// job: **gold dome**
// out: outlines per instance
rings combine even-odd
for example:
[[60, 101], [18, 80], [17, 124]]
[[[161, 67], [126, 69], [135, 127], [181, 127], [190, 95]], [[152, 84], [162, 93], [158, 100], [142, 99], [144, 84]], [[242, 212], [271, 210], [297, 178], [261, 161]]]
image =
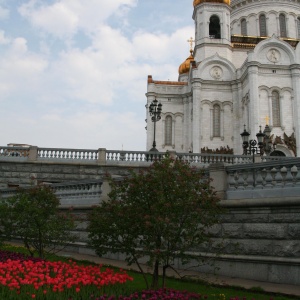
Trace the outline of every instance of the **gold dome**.
[[191, 53], [189, 57], [179, 66], [179, 71], [178, 69], [179, 75], [183, 74], [188, 73], [190, 69], [190, 65], [194, 60], [193, 53], [192, 55], [193, 51], [194, 50], [190, 50], [190, 54]]
[[230, 5], [230, 0], [194, 0], [193, 3], [193, 5], [194, 7], [198, 5], [198, 4], [210, 2], [217, 3], [223, 3], [229, 5]]

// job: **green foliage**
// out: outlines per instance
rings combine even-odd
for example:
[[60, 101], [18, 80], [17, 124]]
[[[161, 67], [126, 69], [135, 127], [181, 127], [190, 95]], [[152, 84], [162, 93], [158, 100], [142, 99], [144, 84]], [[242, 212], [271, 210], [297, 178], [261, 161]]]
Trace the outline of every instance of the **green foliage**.
[[66, 213], [60, 212], [59, 207], [60, 202], [50, 187], [42, 186], [39, 186], [28, 189], [20, 189], [15, 196], [2, 201], [0, 204], [0, 222], [4, 237], [8, 240], [14, 237], [21, 239], [32, 256], [35, 251], [39, 257], [44, 257], [46, 253], [52, 253], [63, 247], [67, 242], [71, 242], [75, 240], [75, 236], [72, 235], [70, 231], [74, 229], [74, 221], [70, 212]]
[[99, 256], [109, 252], [125, 254], [128, 264], [137, 263], [139, 266], [139, 259], [146, 259], [149, 266], [154, 268], [153, 272], [152, 287], [158, 287], [158, 266], [163, 267], [164, 273], [167, 268], [173, 266], [175, 259], [180, 259], [182, 263], [189, 263], [192, 259], [201, 260], [201, 257], [193, 255], [192, 251], [198, 249], [200, 245], [210, 243], [209, 228], [218, 222], [218, 217], [220, 210], [217, 197], [210, 186], [210, 180], [205, 177], [203, 170], [192, 168], [189, 164], [182, 161], [167, 157], [163, 160], [154, 162], [145, 172], [133, 173], [122, 181], [111, 181], [111, 187], [110, 200], [102, 203], [90, 213], [88, 230], [91, 245]]

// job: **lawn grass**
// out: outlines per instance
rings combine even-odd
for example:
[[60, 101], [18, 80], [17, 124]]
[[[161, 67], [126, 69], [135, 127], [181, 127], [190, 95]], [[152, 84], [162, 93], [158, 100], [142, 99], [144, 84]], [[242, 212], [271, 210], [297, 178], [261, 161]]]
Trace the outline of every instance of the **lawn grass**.
[[[299, 297], [274, 294], [265, 292], [259, 287], [248, 290], [238, 287], [223, 286], [214, 284], [209, 284], [203, 281], [199, 281], [191, 279], [180, 279], [167, 277], [166, 282], [166, 287], [178, 290], [184, 290], [197, 293], [208, 296], [208, 299], [224, 299], [228, 300], [237, 298], [241, 300], [245, 299], [250, 300], [254, 299], [257, 300], [284, 300], [299, 299]], [[127, 273], [135, 279], [133, 281], [126, 283], [126, 290], [123, 292], [127, 294], [146, 289], [146, 286], [142, 275], [136, 271], [128, 270]], [[23, 247], [14, 246], [6, 244], [0, 248], [0, 249], [27, 254], [29, 252]], [[62, 261], [66, 262], [70, 260], [70, 258], [52, 254], [46, 259], [52, 261]], [[88, 261], [83, 261], [72, 259], [79, 264], [89, 265], [95, 263]], [[147, 274], [148, 281], [151, 282], [151, 278], [150, 274]], [[110, 268], [119, 269], [114, 267], [109, 266]], [[222, 297], [219, 295], [225, 295]]]

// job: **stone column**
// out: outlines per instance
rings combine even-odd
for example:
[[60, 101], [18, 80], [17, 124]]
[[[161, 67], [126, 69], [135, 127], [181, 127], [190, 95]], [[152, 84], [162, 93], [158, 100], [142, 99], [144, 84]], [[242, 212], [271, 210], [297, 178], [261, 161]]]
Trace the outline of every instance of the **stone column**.
[[189, 111], [188, 116], [189, 120], [188, 124], [189, 130], [189, 144], [188, 146], [189, 150], [193, 150], [193, 141], [192, 143], [193, 137], [193, 116], [192, 112], [193, 108], [193, 101], [192, 97], [190, 97], [189, 102], [189, 109], [188, 107]]
[[182, 139], [183, 143], [182, 143], [184, 147], [183, 150], [184, 152], [188, 152], [189, 144], [189, 132], [188, 128], [189, 126], [188, 117], [189, 103], [188, 98], [185, 98], [183, 101], [184, 105], [184, 109], [183, 124], [183, 128], [182, 132], [183, 134]]
[[249, 95], [250, 100], [249, 104], [250, 114], [249, 130], [251, 135], [250, 138], [255, 138], [255, 136], [259, 129], [259, 109], [258, 104], [259, 100], [258, 85], [258, 67], [256, 66], [250, 66], [249, 69], [249, 84], [250, 88]]
[[280, 37], [281, 35], [280, 28], [279, 19], [279, 15], [276, 16], [277, 31], [277, 36]]
[[163, 131], [162, 138], [162, 146], [164, 149], [165, 145], [165, 116], [166, 118], [165, 114], [162, 120], [161, 119], [162, 123], [162, 133]]
[[108, 195], [111, 191], [111, 186], [110, 188], [109, 180], [105, 178], [103, 178], [103, 181], [101, 186], [101, 190], [100, 203], [103, 201], [107, 201], [109, 200], [109, 196]]
[[193, 86], [193, 152], [196, 153], [200, 153], [201, 143], [200, 139], [201, 133], [200, 129], [201, 129], [200, 111], [201, 93], [201, 83], [195, 83]]
[[284, 118], [283, 107], [284, 109], [284, 99], [283, 95], [279, 95], [279, 101], [280, 117], [280, 122], [281, 128], [284, 132], [285, 129]]
[[30, 146], [29, 150], [28, 161], [37, 161], [38, 155], [38, 147], [36, 146]]
[[244, 127], [243, 126], [245, 122], [242, 117], [245, 117], [243, 113], [244, 107], [242, 107], [242, 103], [241, 103], [243, 96], [242, 92], [243, 93], [242, 85], [243, 84], [239, 83], [232, 86], [232, 101], [233, 99], [232, 108], [232, 118], [234, 121], [233, 125], [232, 123], [233, 133], [233, 146], [234, 154], [241, 154], [242, 152], [242, 140], [240, 135], [242, 132]]
[[288, 14], [285, 18], [286, 26], [286, 37], [289, 37], [290, 35], [290, 27]]
[[292, 119], [292, 128], [294, 132], [295, 128], [294, 130], [295, 123], [294, 125], [295, 112], [294, 109], [295, 111], [295, 104], [294, 97], [295, 96], [291, 95], [291, 99], [289, 100], [291, 100], [292, 116], [291, 115]]
[[224, 115], [225, 111], [224, 113], [224, 107], [222, 107], [224, 106], [220, 107], [220, 135], [222, 142], [224, 139]]
[[272, 106], [272, 95], [268, 95], [269, 101], [269, 119], [270, 117], [269, 121], [269, 125], [272, 126], [273, 126], [273, 121]]
[[175, 146], [175, 115], [172, 119], [172, 148], [175, 148], [176, 144]]
[[213, 111], [213, 107], [211, 107], [210, 110], [210, 140], [213, 140], [214, 134], [213, 129], [214, 125], [213, 118], [214, 120]]
[[257, 30], [256, 36], [260, 36], [260, 28], [259, 23], [259, 19], [257, 16], [256, 21], [256, 32]]
[[98, 158], [97, 162], [98, 164], [105, 165], [106, 163], [106, 148], [99, 148], [98, 151]]
[[226, 198], [227, 184], [227, 174], [226, 172], [224, 163], [214, 163], [209, 166], [209, 173], [210, 177], [212, 180], [211, 185], [214, 189], [215, 190], [217, 195], [221, 200]]
[[295, 130], [295, 134], [297, 150], [297, 157], [299, 157], [300, 155], [300, 69], [299, 65], [293, 65], [295, 66], [291, 66], [292, 78], [292, 82], [294, 98], [294, 106], [293, 108], [294, 112], [294, 116], [293, 123]]

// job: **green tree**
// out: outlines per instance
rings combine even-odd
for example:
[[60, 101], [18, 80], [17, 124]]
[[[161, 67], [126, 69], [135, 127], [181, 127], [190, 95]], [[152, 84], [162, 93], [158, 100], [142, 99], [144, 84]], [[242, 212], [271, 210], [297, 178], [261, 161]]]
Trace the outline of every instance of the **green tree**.
[[[176, 258], [185, 264], [193, 260], [202, 260], [203, 257], [193, 255], [193, 250], [198, 250], [200, 245], [210, 243], [211, 238], [208, 233], [211, 226], [217, 223], [220, 210], [218, 203], [218, 199], [210, 185], [210, 179], [206, 177], [204, 171], [192, 167], [185, 162], [167, 157], [160, 161], [156, 161], [147, 169], [138, 173], [133, 172], [127, 177], [120, 181], [111, 180], [111, 188], [110, 199], [94, 208], [89, 217], [89, 232], [90, 244], [99, 256], [109, 252], [125, 254], [128, 264], [136, 263], [143, 274], [142, 269], [139, 262], [141, 258], [146, 259], [149, 266], [153, 267], [153, 271], [151, 287], [158, 288], [158, 275], [159, 267], [163, 267], [163, 286], [166, 269], [173, 266]], [[148, 282], [144, 276], [147, 286]]]
[[2, 199], [0, 205], [0, 225], [3, 235], [6, 240], [17, 237], [22, 240], [29, 253], [33, 255], [35, 251], [39, 257], [44, 258], [47, 253], [52, 253], [61, 250], [67, 244], [74, 241], [75, 237], [71, 232], [74, 228], [74, 221], [70, 212], [62, 213], [59, 209], [60, 202], [50, 187], [44, 186], [38, 186], [27, 189], [20, 189], [15, 196], [7, 199]]

